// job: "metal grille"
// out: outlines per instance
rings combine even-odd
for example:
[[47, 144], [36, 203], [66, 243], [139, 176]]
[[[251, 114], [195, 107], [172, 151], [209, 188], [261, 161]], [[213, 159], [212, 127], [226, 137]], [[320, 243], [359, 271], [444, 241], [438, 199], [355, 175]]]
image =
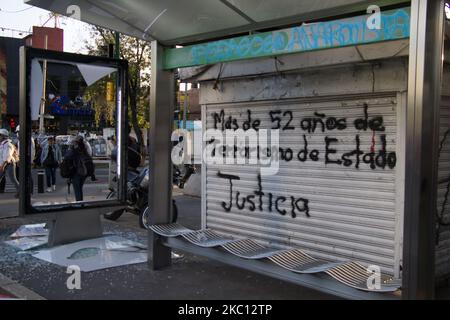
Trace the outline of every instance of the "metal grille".
[[[387, 151], [397, 152], [398, 105], [396, 96], [336, 96], [303, 100], [289, 100], [210, 105], [205, 105], [203, 129], [214, 129], [214, 113], [218, 114], [223, 110], [226, 116], [230, 116], [242, 124], [248, 117], [247, 109], [251, 111], [251, 118], [261, 120], [260, 129], [270, 129], [273, 125], [269, 111], [279, 111], [278, 115], [292, 112], [291, 125], [296, 126], [295, 130], [286, 131], [280, 135], [280, 148], [290, 148], [297, 151], [304, 146], [304, 133], [308, 141], [309, 150], [316, 149], [320, 151], [322, 161], [281, 161], [279, 172], [274, 176], [261, 176], [261, 184], [265, 194], [286, 195], [309, 199], [309, 216], [298, 214], [294, 219], [290, 214], [289, 201], [285, 201], [280, 207], [288, 212], [285, 216], [269, 210], [267, 202], [263, 203], [263, 210], [250, 210], [248, 206], [241, 210], [233, 203], [231, 210], [225, 212], [222, 203], [230, 200], [230, 189], [228, 181], [218, 176], [218, 172], [238, 176], [239, 180], [233, 180], [234, 193], [237, 189], [243, 195], [252, 195], [258, 187], [257, 177], [259, 170], [258, 166], [246, 164], [204, 164], [204, 183], [205, 200], [204, 209], [204, 226], [232, 236], [248, 237], [277, 248], [296, 247], [323, 260], [336, 261], [354, 260], [367, 264], [377, 264], [388, 274], [398, 274], [401, 236], [398, 235], [402, 209], [397, 200], [402, 198], [400, 185], [405, 182], [397, 180], [397, 167], [391, 169], [387, 167], [371, 169], [368, 164], [362, 164], [357, 168], [323, 163], [324, 140], [327, 136], [337, 138], [335, 146], [338, 154], [349, 152], [355, 148], [355, 136], [359, 135], [361, 151], [368, 153], [373, 146], [376, 153], [381, 147], [380, 131], [375, 134], [370, 130], [357, 131], [353, 126], [355, 120], [364, 116], [364, 108], [366, 104], [369, 117], [382, 116], [385, 129]], [[347, 130], [309, 133], [297, 127], [303, 118], [313, 116], [316, 111], [329, 117], [346, 118], [348, 126]]]
[[292, 250], [288, 250], [270, 257], [269, 258], [270, 260], [286, 269], [299, 273], [315, 273], [322, 272], [339, 265], [343, 264], [343, 262], [339, 262], [335, 263], [315, 259], [298, 249], [294, 249]]
[[[440, 116], [440, 148], [438, 174], [439, 180], [448, 177], [450, 173], [450, 96], [444, 96], [441, 103]], [[438, 229], [438, 243], [436, 247], [436, 276], [439, 278], [448, 277], [450, 274], [450, 227], [442, 226]], [[437, 209], [437, 214], [442, 217], [442, 221], [445, 223], [450, 223], [450, 196], [448, 196], [447, 203], [442, 214], [442, 210], [447, 190], [447, 184], [438, 184]]]
[[233, 241], [233, 239], [229, 237], [224, 237], [211, 230], [201, 230], [182, 235], [183, 237], [190, 242], [196, 245], [203, 247], [214, 247], [226, 244]]
[[281, 251], [275, 249], [267, 248], [250, 239], [239, 240], [223, 245], [223, 248], [237, 256], [248, 259], [259, 259], [266, 258], [272, 256]]
[[[183, 233], [181, 236], [195, 245], [203, 247], [221, 247], [232, 254], [245, 259], [267, 259], [284, 268], [297, 273], [319, 273], [324, 272], [340, 282], [357, 289], [366, 291], [389, 292], [393, 292], [399, 289], [401, 285], [400, 281], [394, 280], [388, 275], [380, 274], [380, 283], [374, 283], [374, 287], [368, 287], [371, 280], [369, 277], [373, 274], [361, 265], [355, 262], [340, 262], [334, 263], [321, 260], [315, 259], [304, 252], [297, 249], [280, 250], [264, 246], [252, 239], [242, 239], [236, 240], [222, 236], [212, 230], [201, 230], [195, 231], [191, 230], [187, 233]], [[159, 225], [150, 227], [156, 233], [163, 236], [166, 234], [173, 236], [173, 232], [167, 232], [167, 229], [172, 230], [174, 225], [163, 226]], [[189, 230], [178, 225], [177, 228], [184, 231]]]
[[193, 231], [190, 229], [186, 228], [183, 226], [176, 223], [172, 223], [174, 224], [168, 224], [154, 225], [150, 226], [150, 229], [154, 232], [160, 235], [167, 237], [176, 237], [187, 233], [191, 233]]
[[[348, 263], [338, 266], [332, 268], [326, 271], [324, 271], [335, 279], [351, 287], [359, 289], [368, 287], [368, 280], [370, 283], [369, 274], [366, 268], [355, 262], [348, 262]], [[381, 275], [381, 280], [379, 288], [374, 287], [371, 291], [382, 292], [390, 292], [394, 291], [399, 288], [401, 284], [401, 280], [395, 280], [391, 277], [385, 275]]]

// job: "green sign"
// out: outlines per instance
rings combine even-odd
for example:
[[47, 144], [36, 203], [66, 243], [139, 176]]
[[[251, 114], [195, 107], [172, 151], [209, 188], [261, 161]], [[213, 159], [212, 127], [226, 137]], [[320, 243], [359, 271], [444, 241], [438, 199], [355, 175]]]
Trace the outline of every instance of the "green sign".
[[405, 8], [383, 12], [378, 14], [367, 15], [338, 20], [307, 24], [285, 29], [222, 40], [179, 48], [165, 50], [164, 68], [169, 69], [218, 63], [223, 62], [271, 56], [356, 45], [409, 38], [410, 26], [410, 8]]

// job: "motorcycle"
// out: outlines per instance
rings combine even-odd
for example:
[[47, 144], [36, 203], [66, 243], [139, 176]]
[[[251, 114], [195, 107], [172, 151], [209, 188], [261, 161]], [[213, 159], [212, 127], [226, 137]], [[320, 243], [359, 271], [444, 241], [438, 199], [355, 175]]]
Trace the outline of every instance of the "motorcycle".
[[[141, 171], [128, 171], [127, 182], [127, 192], [126, 190], [127, 208], [124, 210], [117, 210], [110, 213], [104, 214], [104, 218], [110, 220], [115, 221], [125, 212], [129, 212], [139, 216], [139, 223], [142, 228], [148, 229], [150, 225], [150, 210], [148, 206], [149, 178], [149, 169], [147, 168]], [[172, 200], [172, 223], [177, 222], [178, 212], [175, 200]], [[111, 190], [106, 199], [113, 199], [117, 197], [117, 193], [116, 190]]]

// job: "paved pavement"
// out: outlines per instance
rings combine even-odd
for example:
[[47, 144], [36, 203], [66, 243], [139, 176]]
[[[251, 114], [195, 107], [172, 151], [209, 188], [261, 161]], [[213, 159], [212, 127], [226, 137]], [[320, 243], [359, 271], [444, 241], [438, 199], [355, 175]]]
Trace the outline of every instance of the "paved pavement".
[[[35, 215], [27, 218], [13, 218], [0, 220], [0, 273], [28, 288], [47, 299], [235, 299], [326, 299], [331, 297], [317, 292], [230, 266], [201, 257], [188, 254], [184, 254], [184, 258], [175, 260], [171, 267], [163, 270], [157, 271], [150, 270], [145, 263], [96, 271], [82, 274], [82, 290], [68, 290], [66, 286], [67, 274], [64, 268], [36, 259], [27, 254], [19, 254], [12, 248], [2, 242], [20, 225], [25, 223], [42, 222], [46, 220], [46, 215]], [[113, 232], [129, 239], [146, 243], [147, 239], [147, 232], [138, 226], [137, 216], [130, 214], [124, 214], [117, 222], [103, 221], [105, 232]], [[200, 199], [179, 195], [175, 196], [179, 209], [179, 222], [187, 227], [194, 228], [200, 228]]]
[[[46, 192], [42, 193], [38, 193], [37, 173], [41, 170], [34, 169], [32, 172], [34, 192], [31, 198], [31, 203], [43, 203], [75, 201], [72, 187], [69, 192], [68, 193], [67, 180], [60, 176], [59, 171], [57, 171], [56, 178], [56, 191], [50, 193]], [[105, 166], [97, 166], [96, 171], [96, 177], [97, 181], [93, 182], [88, 178], [85, 183], [83, 190], [85, 199], [87, 201], [101, 200], [106, 199], [109, 192], [108, 185], [108, 168]], [[0, 212], [0, 218], [17, 216], [18, 199], [14, 199], [15, 190], [8, 178], [4, 194], [0, 194], [0, 205], [2, 209]], [[44, 177], [44, 192], [47, 189]]]
[[[96, 165], [96, 178], [98, 179], [97, 184], [101, 183], [106, 184], [108, 183], [108, 162], [102, 161], [95, 161]], [[34, 184], [34, 191], [36, 195], [38, 191], [38, 187], [37, 178], [38, 172], [44, 172], [44, 169], [32, 169], [32, 176]], [[66, 180], [61, 177], [58, 169], [57, 168], [56, 179], [58, 188], [65, 186]], [[15, 193], [15, 189], [12, 183], [6, 177], [6, 184], [5, 193]], [[46, 190], [46, 185], [45, 174], [44, 176], [44, 186]]]
[[[47, 215], [33, 215], [19, 218], [0, 219], [0, 273], [28, 289], [47, 299], [179, 299], [183, 300], [196, 299], [218, 299], [233, 300], [248, 299], [252, 300], [271, 299], [287, 300], [292, 299], [332, 299], [333, 297], [308, 289], [227, 265], [201, 257], [184, 253], [184, 258], [175, 260], [170, 268], [158, 271], [151, 270], [146, 263], [107, 269], [82, 274], [82, 290], [68, 290], [66, 286], [67, 274], [64, 268], [33, 258], [30, 254], [20, 253], [2, 242], [22, 224], [44, 222], [48, 219]], [[140, 228], [137, 216], [127, 213], [115, 222], [103, 220], [104, 232], [111, 232], [132, 240], [147, 244], [147, 231]], [[201, 203], [200, 199], [182, 195], [179, 190], [174, 190], [179, 212], [179, 223], [193, 229], [200, 229], [200, 213]], [[12, 200], [0, 199], [2, 210], [12, 212], [18, 208]], [[438, 291], [438, 298], [446, 299], [450, 298], [450, 288]]]

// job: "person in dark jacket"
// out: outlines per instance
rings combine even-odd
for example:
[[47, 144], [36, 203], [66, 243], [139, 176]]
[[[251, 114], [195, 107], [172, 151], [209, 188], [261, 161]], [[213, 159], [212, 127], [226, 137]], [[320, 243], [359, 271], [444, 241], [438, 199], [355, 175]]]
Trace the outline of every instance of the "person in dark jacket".
[[62, 160], [62, 156], [61, 151], [59, 145], [55, 144], [53, 136], [49, 136], [46, 143], [42, 146], [41, 160], [40, 160], [43, 165], [45, 169], [46, 176], [47, 182], [47, 192], [56, 191], [56, 171], [57, 167], [61, 164]]
[[140, 151], [140, 146], [135, 138], [129, 135], [128, 140], [128, 167], [132, 169], [133, 170], [138, 170], [136, 169], [140, 166], [142, 159], [142, 157]]
[[73, 161], [75, 168], [73, 176], [70, 179], [73, 186], [76, 201], [83, 201], [83, 188], [87, 175], [85, 174], [80, 174], [80, 168], [78, 167], [80, 159], [84, 157], [90, 157], [87, 150], [85, 146], [84, 140], [80, 135], [74, 139], [71, 146], [67, 152], [64, 157], [65, 160]]
[[[140, 147], [137, 141], [134, 137], [130, 136], [128, 138], [128, 148], [127, 152], [128, 158], [128, 169], [131, 170], [136, 171], [140, 165], [142, 160], [142, 157], [140, 153]], [[117, 162], [117, 158], [118, 150], [117, 142], [114, 142], [114, 147], [111, 152], [111, 160], [116, 163]]]

